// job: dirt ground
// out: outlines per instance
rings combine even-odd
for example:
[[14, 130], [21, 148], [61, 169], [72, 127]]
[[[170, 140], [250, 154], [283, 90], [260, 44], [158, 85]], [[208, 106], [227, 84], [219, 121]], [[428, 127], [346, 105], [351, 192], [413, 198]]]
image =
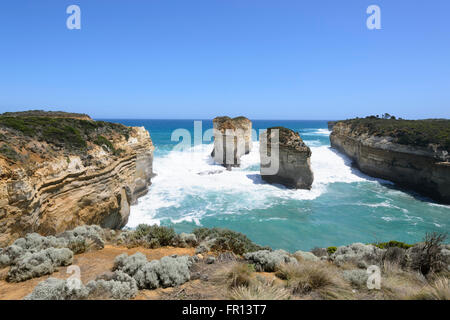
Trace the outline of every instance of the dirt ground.
[[[72, 265], [76, 265], [80, 267], [81, 273], [81, 279], [85, 284], [100, 275], [111, 270], [113, 266], [115, 257], [123, 253], [131, 255], [137, 252], [141, 252], [147, 256], [148, 260], [152, 260], [159, 259], [165, 256], [169, 256], [174, 254], [181, 255], [194, 255], [195, 248], [181, 248], [167, 247], [155, 249], [135, 248], [129, 249], [125, 247], [119, 247], [106, 245], [104, 249], [96, 251], [92, 251], [76, 255]], [[68, 278], [73, 274], [67, 273], [67, 267], [60, 267], [56, 272], [50, 275], [32, 279], [18, 283], [12, 283], [5, 281], [9, 268], [0, 269], [0, 300], [18, 300], [22, 299], [33, 291], [34, 287], [40, 282], [45, 280], [50, 277], [61, 278]], [[136, 299], [157, 299], [171, 290], [165, 289], [161, 289], [156, 292], [152, 292], [146, 293], [142, 291]], [[170, 288], [176, 290], [182, 288]]]

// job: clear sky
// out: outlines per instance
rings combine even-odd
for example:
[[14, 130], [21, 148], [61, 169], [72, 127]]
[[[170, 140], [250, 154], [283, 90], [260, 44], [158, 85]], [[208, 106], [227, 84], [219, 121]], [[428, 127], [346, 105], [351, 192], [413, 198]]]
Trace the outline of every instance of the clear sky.
[[[405, 118], [450, 117], [450, 0], [438, 0], [217, 0], [10, 0], [0, 2], [0, 112], [30, 109], [60, 110], [87, 113], [96, 118], [173, 118], [206, 119], [221, 115], [244, 115], [252, 119], [339, 119], [387, 112]], [[81, 7], [81, 30], [69, 30], [66, 26], [66, 8], [73, 3]], [[366, 27], [367, 7], [373, 3], [381, 7], [381, 30], [370, 30]]]

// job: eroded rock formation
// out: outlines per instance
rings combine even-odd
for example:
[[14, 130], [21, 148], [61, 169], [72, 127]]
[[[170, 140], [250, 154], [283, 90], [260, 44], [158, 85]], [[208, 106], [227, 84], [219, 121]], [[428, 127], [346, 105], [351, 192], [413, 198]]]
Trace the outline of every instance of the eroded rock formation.
[[338, 121], [328, 121], [328, 130], [332, 131], [334, 126], [337, 122]]
[[244, 117], [228, 118], [230, 117], [217, 117], [213, 120], [214, 136], [214, 149], [211, 155], [217, 163], [221, 164], [229, 170], [233, 167], [240, 167], [240, 157], [245, 154], [249, 153], [252, 147], [252, 124], [250, 120]]
[[127, 222], [131, 205], [146, 192], [151, 183], [153, 155], [154, 148], [149, 133], [142, 127], [131, 127], [100, 121], [94, 121], [84, 115], [75, 116], [58, 113], [56, 118], [50, 113], [23, 115], [15, 113], [0, 116], [0, 247], [29, 232], [36, 232], [46, 235], [53, 234], [85, 224], [97, 224], [107, 228], [122, 228]]
[[[399, 185], [418, 192], [445, 203], [450, 203], [450, 157], [448, 148], [431, 144], [427, 146], [422, 146], [405, 143], [400, 144], [398, 138], [377, 133], [375, 128], [368, 125], [355, 127], [351, 121], [342, 121], [335, 125], [330, 136], [331, 146], [349, 156], [360, 170], [368, 175], [393, 181]], [[401, 128], [396, 130], [403, 140], [408, 140], [408, 132], [403, 133]], [[432, 121], [428, 125], [433, 126]], [[378, 119], [373, 121], [383, 121]]]
[[[311, 151], [309, 147], [305, 144], [298, 133], [283, 127], [275, 127], [268, 129], [260, 134], [260, 143], [261, 175], [264, 180], [270, 183], [276, 183], [281, 184], [290, 188], [303, 189], [310, 189], [313, 182], [313, 174], [310, 163]], [[278, 149], [278, 157], [276, 154]]]

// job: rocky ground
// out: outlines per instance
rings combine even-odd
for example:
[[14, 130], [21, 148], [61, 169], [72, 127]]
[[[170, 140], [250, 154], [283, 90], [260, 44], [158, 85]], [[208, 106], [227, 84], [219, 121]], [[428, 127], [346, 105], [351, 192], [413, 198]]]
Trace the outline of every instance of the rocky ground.
[[[245, 235], [224, 229], [196, 229], [193, 234], [176, 234], [171, 228], [141, 225], [134, 231], [115, 231], [93, 226], [83, 226], [52, 237], [43, 237], [36, 234], [30, 234], [15, 241], [13, 245], [0, 250], [0, 299], [169, 299], [246, 299], [250, 300], [271, 299], [450, 299], [449, 277], [450, 246], [443, 244], [445, 236], [436, 234], [428, 235], [424, 242], [410, 245], [394, 241], [372, 245], [358, 243], [342, 247], [316, 248], [310, 252], [298, 251], [294, 253], [260, 247], [249, 240]], [[373, 265], [381, 272], [380, 289], [369, 289], [368, 282]], [[78, 269], [81, 282], [73, 282]], [[376, 281], [369, 281], [375, 286]]]

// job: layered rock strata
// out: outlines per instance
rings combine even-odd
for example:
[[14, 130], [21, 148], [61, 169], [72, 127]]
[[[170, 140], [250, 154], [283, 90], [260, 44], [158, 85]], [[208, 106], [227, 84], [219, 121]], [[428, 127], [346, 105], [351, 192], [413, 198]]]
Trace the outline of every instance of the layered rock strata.
[[270, 183], [274, 183], [281, 184], [289, 188], [302, 189], [311, 189], [313, 181], [313, 174], [310, 163], [311, 151], [309, 147], [305, 144], [298, 133], [283, 127], [276, 127], [267, 129], [260, 134], [260, 153], [261, 167], [260, 171], [262, 179]]
[[[392, 181], [400, 186], [410, 189], [444, 203], [450, 204], [450, 160], [449, 151], [442, 147], [430, 144], [426, 146], [420, 146], [409, 144], [400, 144], [395, 137], [374, 134], [364, 129], [355, 130], [349, 122], [343, 121], [335, 125], [330, 136], [331, 146], [351, 158], [356, 166], [363, 172], [371, 176]], [[403, 135], [403, 139], [408, 138]]]
[[26, 115], [15, 114], [0, 115], [0, 247], [29, 232], [37, 232], [44, 235], [54, 234], [85, 224], [97, 224], [107, 228], [121, 228], [126, 225], [130, 211], [130, 205], [136, 202], [137, 198], [145, 194], [151, 184], [153, 155], [154, 148], [148, 131], [141, 127], [127, 127], [122, 125], [99, 121], [94, 121], [85, 115], [78, 115], [58, 113], [56, 118], [50, 113]]
[[249, 153], [252, 147], [252, 124], [250, 120], [244, 117], [231, 118], [224, 116], [226, 117], [217, 117], [213, 120], [214, 140], [214, 149], [211, 155], [217, 163], [221, 164], [229, 170], [233, 167], [240, 167], [240, 157], [245, 154]]

